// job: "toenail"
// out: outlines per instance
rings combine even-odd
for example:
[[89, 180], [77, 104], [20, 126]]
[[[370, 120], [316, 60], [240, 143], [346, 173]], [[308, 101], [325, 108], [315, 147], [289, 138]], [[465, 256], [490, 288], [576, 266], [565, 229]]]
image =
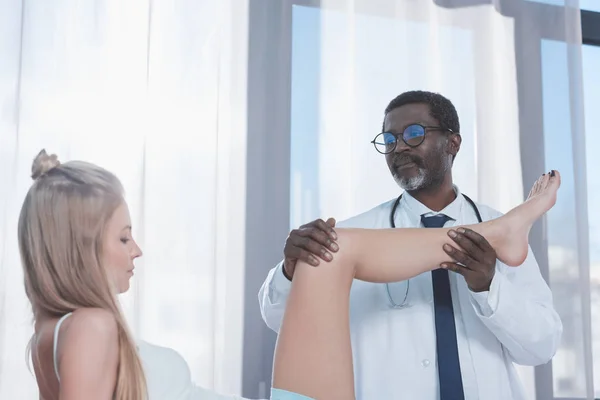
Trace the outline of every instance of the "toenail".
[[555, 172], [556, 171], [552, 170], [550, 176], [553, 177], [555, 176]]

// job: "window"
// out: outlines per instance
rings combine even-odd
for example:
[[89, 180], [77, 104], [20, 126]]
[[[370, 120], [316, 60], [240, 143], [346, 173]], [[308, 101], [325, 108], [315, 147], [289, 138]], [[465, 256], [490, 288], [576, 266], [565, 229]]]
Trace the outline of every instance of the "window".
[[320, 8], [293, 6], [292, 11], [292, 79], [291, 102], [290, 182], [290, 227], [293, 229], [309, 221], [320, 217], [318, 206], [319, 202], [319, 143], [319, 96], [320, 70]]
[[577, 288], [580, 276], [580, 259], [578, 250], [578, 229], [575, 202], [576, 195], [573, 179], [576, 161], [573, 156], [573, 147], [571, 126], [570, 91], [566, 42], [543, 39], [541, 43], [543, 122], [543, 144], [545, 152], [545, 170], [558, 169], [564, 177], [559, 198], [556, 205], [546, 219], [547, 246], [550, 286], [555, 298], [555, 307], [563, 323], [563, 336], [558, 350], [552, 361], [553, 389], [555, 398], [585, 398], [585, 377], [580, 366], [585, 364], [584, 338], [581, 307], [582, 299]]
[[[600, 115], [597, 111], [600, 107], [600, 45], [600, 2], [596, 0], [580, 0], [580, 6], [582, 10], [582, 33], [584, 45], [582, 51], [586, 142], [587, 182], [588, 197], [587, 201], [589, 209], [595, 210], [600, 201], [600, 182], [595, 174], [600, 168], [600, 160], [598, 156], [600, 149], [600, 138], [596, 133], [600, 124]], [[597, 322], [600, 318], [600, 215], [596, 211], [588, 214], [589, 228], [590, 269], [591, 299], [592, 339], [592, 349], [594, 369], [594, 381], [595, 397], [600, 399], [600, 328]]]
[[[598, 155], [600, 151], [600, 137], [597, 133], [600, 126], [600, 115], [597, 111], [600, 107], [600, 46], [583, 45], [583, 72], [585, 115], [586, 147], [588, 206], [591, 210], [596, 210], [596, 204], [600, 204], [600, 180], [595, 172], [600, 170], [600, 159]], [[600, 321], [600, 214], [596, 212], [589, 212], [589, 225], [590, 273], [592, 303], [591, 307], [592, 321]], [[595, 396], [600, 398], [600, 326], [596, 323], [592, 323], [592, 330]]]
[[[397, 196], [400, 190], [392, 178], [383, 156], [377, 153], [370, 142], [381, 129], [383, 112], [389, 101], [402, 92], [417, 88], [442, 92], [452, 99], [460, 114], [463, 142], [453, 170], [455, 180], [464, 192], [477, 199], [475, 172], [476, 115], [473, 49], [473, 36], [471, 30], [452, 26], [440, 26], [439, 38], [430, 38], [431, 32], [426, 22], [357, 13], [350, 22], [345, 15], [333, 10], [294, 5], [292, 9], [292, 64], [290, 174], [290, 226], [293, 228], [320, 217], [335, 216], [338, 220], [356, 215]], [[416, 72], [448, 59], [455, 61], [445, 64], [458, 79], [451, 81], [433, 81]], [[422, 53], [432, 39], [439, 43], [439, 51], [405, 60], [404, 55]], [[353, 65], [353, 77], [336, 82], [336, 75], [348, 73], [347, 62]], [[344, 35], [350, 34], [350, 28], [357, 39], [349, 50]], [[346, 100], [348, 91], [352, 91], [353, 103]], [[385, 53], [385, 62], [380, 61]]]
[[579, 4], [581, 9], [584, 10], [595, 11], [600, 12], [600, 1], [596, 0], [579, 0]]

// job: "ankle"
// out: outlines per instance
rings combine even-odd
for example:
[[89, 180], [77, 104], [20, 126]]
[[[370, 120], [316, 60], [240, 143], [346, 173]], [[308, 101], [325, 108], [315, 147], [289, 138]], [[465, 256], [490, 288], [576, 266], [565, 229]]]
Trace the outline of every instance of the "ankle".
[[493, 248], [497, 251], [502, 244], [503, 240], [509, 232], [509, 224], [505, 224], [503, 220], [507, 218], [506, 216], [501, 216], [501, 217], [483, 222], [481, 225], [481, 234], [490, 244]]

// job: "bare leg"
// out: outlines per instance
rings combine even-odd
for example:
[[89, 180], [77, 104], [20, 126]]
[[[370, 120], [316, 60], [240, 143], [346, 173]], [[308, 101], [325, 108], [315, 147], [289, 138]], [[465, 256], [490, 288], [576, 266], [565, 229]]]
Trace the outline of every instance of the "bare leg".
[[[320, 400], [349, 400], [355, 398], [351, 346], [349, 327], [349, 293], [353, 278], [373, 282], [390, 282], [403, 280], [436, 268], [445, 261], [450, 261], [441, 246], [451, 240], [447, 237], [449, 229], [400, 229], [378, 230], [356, 229], [337, 229], [339, 249], [334, 260], [321, 267], [316, 268], [303, 263], [297, 264], [293, 282], [277, 344], [274, 365], [273, 387], [298, 393]], [[545, 175], [535, 183], [527, 201], [500, 218], [479, 224], [465, 227], [478, 232], [488, 240], [501, 260], [510, 265], [516, 266], [522, 263], [527, 255], [528, 235], [532, 224], [554, 205], [561, 177], [557, 174], [552, 177]]]

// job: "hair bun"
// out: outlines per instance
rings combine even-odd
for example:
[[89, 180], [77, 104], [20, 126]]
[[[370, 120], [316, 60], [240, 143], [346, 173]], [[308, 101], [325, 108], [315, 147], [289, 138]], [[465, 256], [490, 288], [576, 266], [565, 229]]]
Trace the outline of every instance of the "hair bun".
[[32, 165], [32, 173], [31, 177], [35, 180], [46, 174], [50, 170], [60, 165], [60, 162], [55, 154], [49, 155], [46, 153], [45, 149], [42, 149], [35, 158]]

